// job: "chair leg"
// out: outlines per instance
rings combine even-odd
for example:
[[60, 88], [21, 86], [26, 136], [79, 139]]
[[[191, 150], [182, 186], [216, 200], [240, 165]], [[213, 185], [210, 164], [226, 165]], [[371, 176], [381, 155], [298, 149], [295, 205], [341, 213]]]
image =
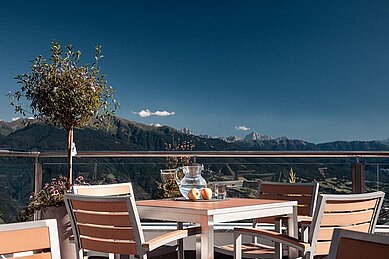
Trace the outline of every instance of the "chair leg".
[[241, 259], [242, 257], [242, 250], [241, 246], [242, 242], [242, 235], [237, 233], [234, 233], [234, 259]]
[[[275, 258], [282, 258], [282, 253], [283, 255], [282, 248], [282, 244], [280, 243], [275, 242], [274, 244], [275, 252]], [[282, 219], [277, 219], [275, 222], [275, 232], [283, 234], [282, 233]]]
[[301, 229], [302, 233], [302, 239], [304, 242], [308, 242], [309, 227], [305, 227]]
[[78, 249], [77, 258], [79, 259], [83, 259], [84, 257], [84, 250], [82, 249]]
[[303, 257], [303, 259], [313, 259], [314, 258], [312, 253], [308, 251], [308, 252], [305, 253]]
[[201, 259], [201, 235], [197, 235], [195, 236], [196, 240], [196, 259]]

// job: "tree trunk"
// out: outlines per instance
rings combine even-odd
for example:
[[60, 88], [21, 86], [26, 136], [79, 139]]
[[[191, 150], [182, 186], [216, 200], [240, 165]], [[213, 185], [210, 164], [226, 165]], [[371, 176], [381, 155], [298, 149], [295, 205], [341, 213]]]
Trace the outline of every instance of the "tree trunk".
[[73, 185], [73, 181], [72, 164], [73, 166], [72, 157], [72, 152], [73, 134], [73, 127], [71, 127], [68, 131], [67, 146], [68, 164], [68, 175], [67, 175], [69, 182], [69, 189]]

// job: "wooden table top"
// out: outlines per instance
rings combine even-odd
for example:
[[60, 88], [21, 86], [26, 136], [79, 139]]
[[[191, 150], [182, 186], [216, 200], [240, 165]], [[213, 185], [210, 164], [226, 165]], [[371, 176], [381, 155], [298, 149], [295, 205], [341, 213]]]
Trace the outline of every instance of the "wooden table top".
[[278, 206], [283, 203], [286, 204], [286, 203], [291, 204], [297, 203], [293, 201], [278, 200], [260, 199], [238, 198], [229, 198], [225, 200], [209, 201], [208, 202], [202, 201], [187, 201], [170, 199], [152, 200], [142, 200], [136, 202], [137, 206], [143, 207], [144, 206], [148, 207], [161, 208], [183, 209], [200, 210], [214, 210], [232, 208], [251, 206], [261, 205]]

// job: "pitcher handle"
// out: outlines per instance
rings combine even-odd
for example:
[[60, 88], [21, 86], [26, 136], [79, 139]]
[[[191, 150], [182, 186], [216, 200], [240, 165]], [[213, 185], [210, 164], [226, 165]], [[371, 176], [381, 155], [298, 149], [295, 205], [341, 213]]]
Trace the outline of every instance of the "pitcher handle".
[[179, 167], [175, 169], [174, 176], [176, 182], [179, 187], [180, 187], [181, 183], [181, 181], [178, 177], [178, 175], [177, 177], [179, 171], [182, 170], [182, 167]]

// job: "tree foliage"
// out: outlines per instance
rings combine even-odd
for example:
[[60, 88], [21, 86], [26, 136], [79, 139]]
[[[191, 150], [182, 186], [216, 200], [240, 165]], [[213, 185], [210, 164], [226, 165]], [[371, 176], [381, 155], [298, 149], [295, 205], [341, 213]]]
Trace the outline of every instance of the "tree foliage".
[[[74, 127], [81, 127], [87, 125], [94, 119], [101, 121], [108, 115], [112, 115], [118, 106], [118, 104], [114, 98], [112, 87], [108, 85], [105, 75], [100, 72], [99, 61], [103, 57], [101, 53], [102, 47], [96, 45], [95, 52], [95, 61], [91, 66], [79, 64], [81, 55], [80, 51], [73, 51], [72, 45], [66, 46], [66, 51], [63, 51], [59, 42], [53, 42], [50, 51], [52, 55], [50, 60], [46, 60], [43, 56], [38, 56], [32, 61], [31, 72], [19, 75], [15, 79], [22, 85], [21, 90], [9, 94], [11, 101], [11, 105], [14, 106], [16, 111], [25, 115], [30, 112], [34, 117], [42, 119], [50, 123], [61, 126], [68, 130]], [[29, 102], [28, 107], [24, 102]]]

